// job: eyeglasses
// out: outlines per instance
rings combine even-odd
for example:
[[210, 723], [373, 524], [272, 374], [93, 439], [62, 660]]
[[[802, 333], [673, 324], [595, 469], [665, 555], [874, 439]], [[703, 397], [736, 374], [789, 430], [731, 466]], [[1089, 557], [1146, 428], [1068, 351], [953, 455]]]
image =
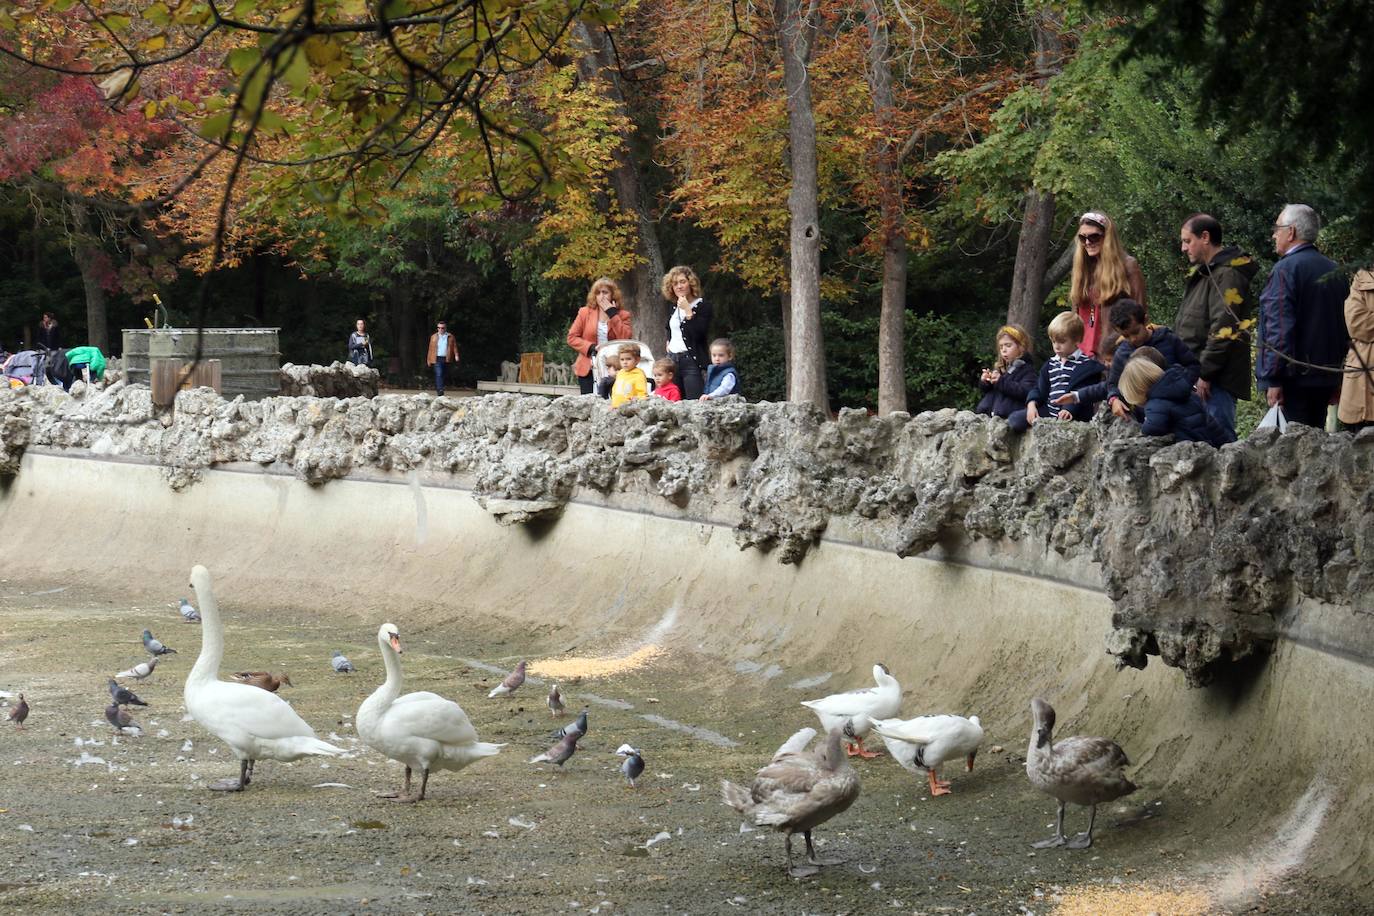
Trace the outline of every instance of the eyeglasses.
[[1079, 234], [1077, 238], [1080, 244], [1086, 245], [1098, 243], [1104, 238], [1104, 233], [1089, 233], [1085, 234]]
[[1271, 234], [1276, 234], [1280, 231], [1284, 229], [1292, 228], [1292, 224], [1280, 224], [1276, 223], [1273, 227]]

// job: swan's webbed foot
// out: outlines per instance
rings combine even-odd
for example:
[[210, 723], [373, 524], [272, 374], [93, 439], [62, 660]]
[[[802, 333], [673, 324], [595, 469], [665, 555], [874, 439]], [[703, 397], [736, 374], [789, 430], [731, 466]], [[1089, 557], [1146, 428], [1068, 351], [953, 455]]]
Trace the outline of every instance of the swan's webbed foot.
[[209, 789], [216, 791], [242, 791], [250, 783], [251, 769], [252, 771], [251, 761], [243, 760], [240, 764], [240, 773], [237, 780], [232, 779], [221, 780], [210, 784]]
[[829, 856], [823, 857], [818, 855], [815, 848], [810, 831], [805, 831], [804, 835], [807, 851], [807, 860], [809, 864], [816, 866], [829, 866], [843, 864], [846, 860], [843, 858], [835, 856]]
[[932, 797], [938, 797], [944, 795], [952, 794], [949, 782], [940, 780], [933, 769], [927, 770], [929, 790]]
[[1065, 845], [1067, 841], [1065, 836], [1061, 834], [1058, 834], [1048, 839], [1036, 842], [1031, 844], [1033, 848], [1040, 849], [1052, 848]]
[[395, 802], [402, 803], [414, 803], [419, 801], [421, 797], [409, 794], [403, 795], [395, 793], [390, 793], [380, 796]]
[[[819, 868], [813, 865], [794, 865], [791, 842], [792, 834], [788, 832], [785, 836], [785, 849], [788, 867], [787, 871], [788, 875], [794, 878], [804, 878], [819, 873]], [[808, 850], [810, 850], [810, 840], [807, 834]]]
[[1092, 844], [1092, 838], [1090, 833], [1081, 833], [1063, 843], [1066, 849], [1082, 849], [1089, 848]]

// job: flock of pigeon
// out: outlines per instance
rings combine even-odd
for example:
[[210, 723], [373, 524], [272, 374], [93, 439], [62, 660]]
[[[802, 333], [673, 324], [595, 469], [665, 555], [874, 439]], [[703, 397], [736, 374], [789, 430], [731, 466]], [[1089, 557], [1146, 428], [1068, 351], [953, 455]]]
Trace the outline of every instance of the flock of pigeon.
[[[860, 794], [860, 780], [848, 756], [877, 757], [862, 744], [872, 732], [880, 737], [895, 761], [909, 772], [925, 775], [932, 796], [951, 794], [950, 783], [939, 778], [938, 767], [949, 761], [964, 761], [970, 772], [984, 735], [978, 718], [942, 714], [899, 720], [901, 688], [886, 666], [879, 664], [873, 668], [875, 686], [804, 702], [818, 717], [826, 738], [812, 746], [818, 730], [805, 727], [786, 740], [747, 788], [722, 780], [722, 800], [754, 823], [784, 833], [788, 873], [802, 878], [833, 862], [817, 856], [811, 831], [850, 807]], [[240, 791], [250, 785], [256, 760], [292, 761], [307, 756], [336, 756], [345, 751], [317, 738], [312, 728], [275, 692], [292, 683], [286, 673], [238, 672], [227, 682], [217, 676], [223, 653], [223, 627], [209, 572], [196, 565], [191, 577], [201, 611], [182, 598], [180, 612], [186, 622], [204, 622], [201, 652], [184, 684], [184, 702], [192, 718], [227, 744], [241, 765], [238, 777], [211, 784], [213, 790]], [[399, 628], [388, 622], [379, 628], [377, 639], [387, 678], [359, 707], [354, 723], [363, 743], [406, 767], [401, 791], [378, 794], [406, 803], [422, 801], [432, 771], [460, 770], [482, 758], [497, 754], [504, 745], [482, 742], [459, 704], [427, 691], [402, 694]], [[1055, 835], [1033, 846], [1083, 848], [1091, 845], [1097, 806], [1137, 790], [1123, 772], [1129, 761], [1119, 745], [1105, 738], [1075, 737], [1053, 742], [1054, 710], [1039, 697], [1031, 702], [1033, 724], [1025, 767], [1031, 785], [1059, 801]], [[146, 680], [172, 649], [144, 630], [141, 639], [150, 656], [108, 680], [111, 702], [104, 715], [118, 733], [140, 728], [127, 707], [149, 705], [118, 680]], [[567, 764], [588, 729], [588, 711], [585, 707], [573, 722], [552, 732], [553, 744], [529, 763]], [[624, 759], [620, 769], [632, 789], [646, 768], [642, 751], [623, 743], [615, 753]], [[1068, 802], [1092, 808], [1087, 831], [1069, 840], [1062, 830]], [[490, 699], [510, 695], [526, 682], [526, 662], [522, 661], [488, 695]], [[551, 715], [563, 714], [566, 698], [555, 682], [546, 696]], [[8, 716], [20, 729], [31, 710], [22, 692]], [[795, 833], [804, 835], [807, 864], [794, 865], [791, 840]], [[350, 673], [356, 669], [338, 650], [330, 661], [335, 672]], [[418, 789], [411, 788], [414, 771], [421, 775]]]

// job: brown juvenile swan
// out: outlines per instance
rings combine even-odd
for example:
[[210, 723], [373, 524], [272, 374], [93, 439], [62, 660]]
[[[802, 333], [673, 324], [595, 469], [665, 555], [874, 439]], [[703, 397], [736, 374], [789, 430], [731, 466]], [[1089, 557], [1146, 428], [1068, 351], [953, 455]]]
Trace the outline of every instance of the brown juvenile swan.
[[[839, 864], [839, 859], [818, 859], [812, 841], [812, 830], [848, 808], [860, 795], [860, 779], [840, 747], [844, 729], [836, 727], [830, 730], [823, 745], [811, 751], [804, 750], [817, 733], [812, 727], [800, 730], [779, 748], [769, 765], [759, 770], [749, 790], [725, 780], [721, 781], [723, 801], [759, 826], [771, 826], [784, 833], [789, 875], [800, 878], [815, 874], [821, 865]], [[794, 832], [804, 833], [808, 866], [793, 865], [791, 839]]]
[[[1123, 771], [1130, 763], [1124, 751], [1113, 740], [1097, 737], [1073, 737], [1051, 743], [1056, 711], [1045, 701], [1034, 697], [1031, 706], [1034, 721], [1027, 754], [1026, 771], [1032, 786], [1059, 800], [1055, 836], [1032, 844], [1035, 849], [1062, 846], [1077, 849], [1091, 847], [1097, 805], [1135, 792], [1138, 787], [1126, 778]], [[1087, 832], [1067, 840], [1063, 830], [1065, 807], [1068, 802], [1091, 807], [1090, 820]]]

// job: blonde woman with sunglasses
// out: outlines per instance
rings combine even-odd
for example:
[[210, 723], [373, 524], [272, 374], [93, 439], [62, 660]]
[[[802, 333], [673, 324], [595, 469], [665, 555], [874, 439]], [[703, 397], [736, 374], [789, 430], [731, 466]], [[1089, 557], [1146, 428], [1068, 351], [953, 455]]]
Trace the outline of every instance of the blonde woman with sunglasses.
[[1079, 218], [1072, 271], [1070, 293], [1071, 305], [1084, 322], [1083, 352], [1095, 353], [1101, 337], [1109, 330], [1107, 319], [1111, 304], [1122, 298], [1132, 299], [1146, 306], [1146, 284], [1139, 264], [1123, 247], [1113, 220], [1101, 211], [1088, 211]]

